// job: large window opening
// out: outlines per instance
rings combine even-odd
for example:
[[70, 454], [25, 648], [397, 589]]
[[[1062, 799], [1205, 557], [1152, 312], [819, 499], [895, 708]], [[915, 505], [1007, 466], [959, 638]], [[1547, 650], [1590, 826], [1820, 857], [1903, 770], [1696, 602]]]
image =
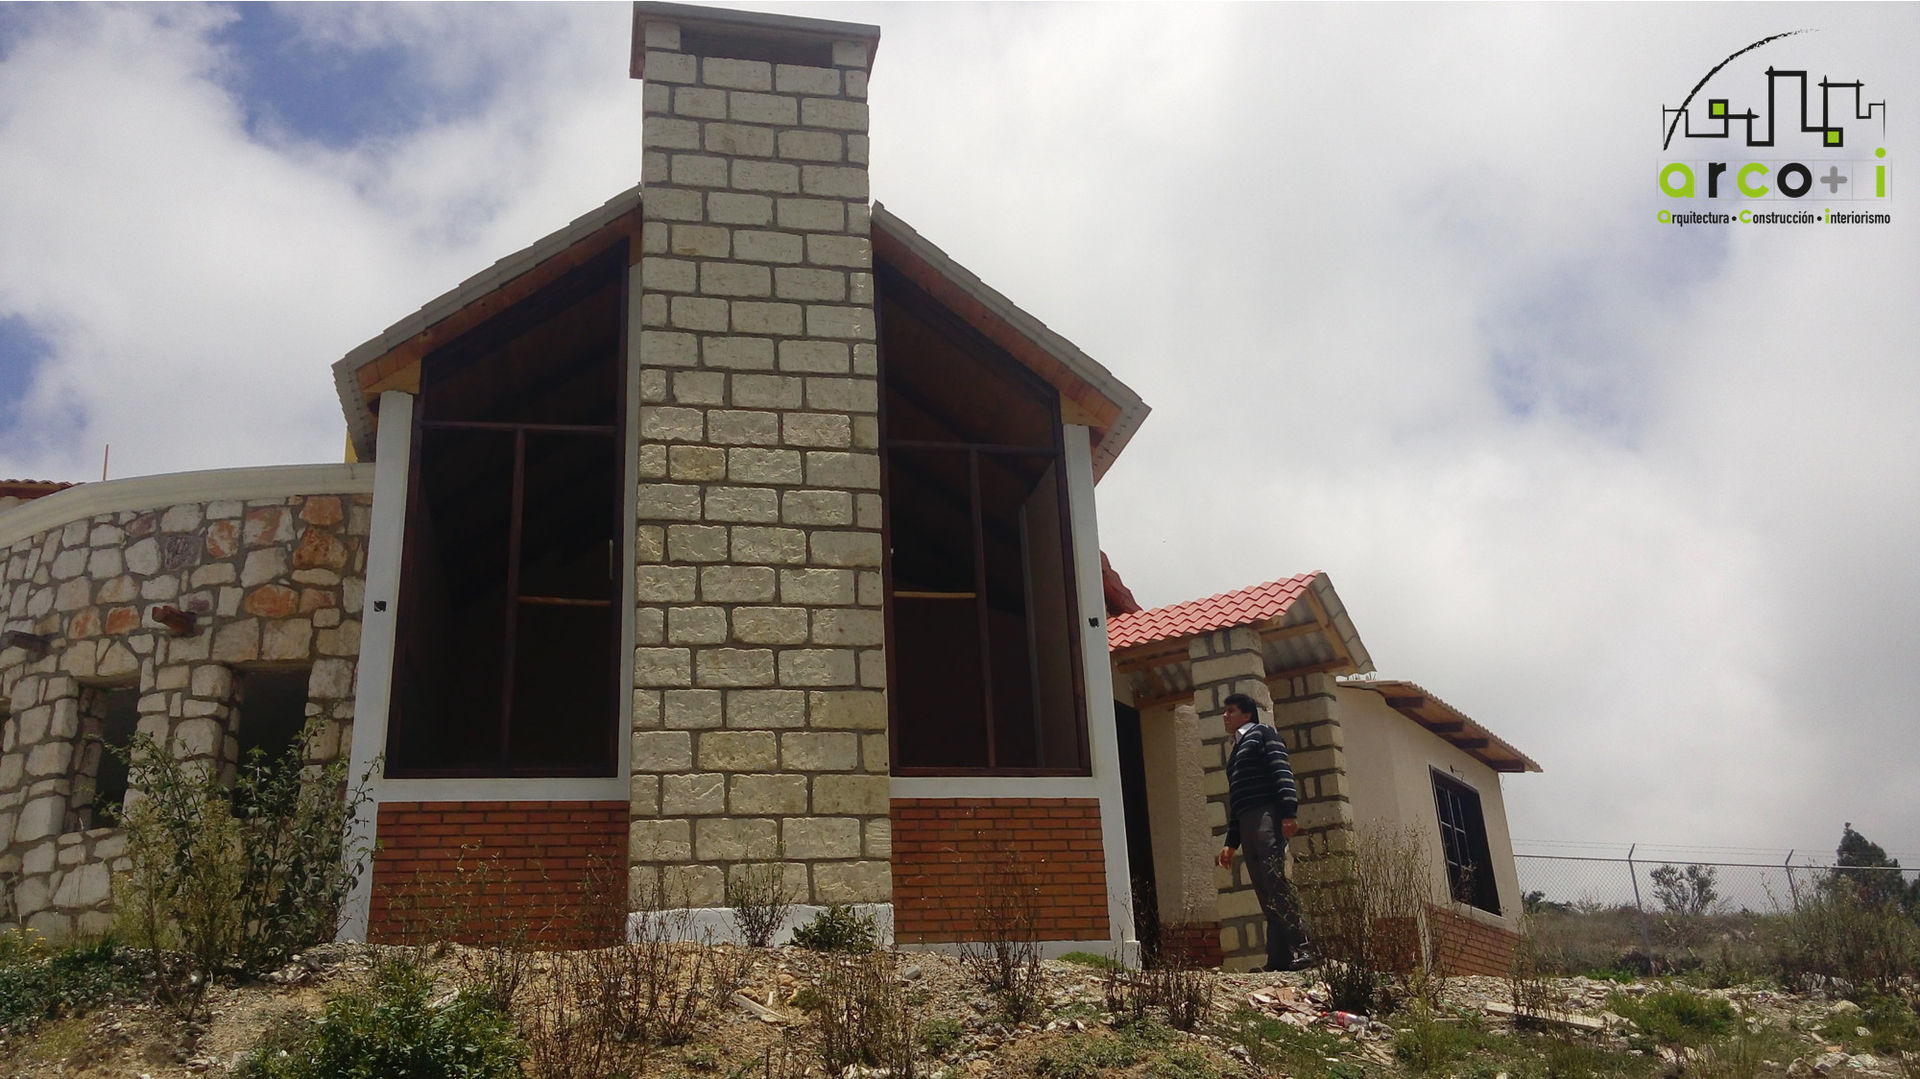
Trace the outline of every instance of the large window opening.
[[623, 392], [625, 249], [621, 246], [592, 261], [423, 359], [415, 432], [388, 750], [390, 774], [401, 776], [614, 775], [617, 765], [617, 666]]
[[115, 824], [127, 796], [129, 771], [127, 756], [137, 731], [139, 690], [132, 686], [96, 686], [83, 689], [80, 699], [80, 736], [77, 750], [73, 793], [67, 831], [76, 831]]
[[888, 545], [889, 691], [895, 772], [902, 774], [1087, 774], [1088, 762], [1058, 392], [898, 277], [884, 272], [881, 310]]
[[1453, 899], [1497, 915], [1500, 909], [1479, 795], [1469, 786], [1436, 770], [1431, 775], [1450, 893]]

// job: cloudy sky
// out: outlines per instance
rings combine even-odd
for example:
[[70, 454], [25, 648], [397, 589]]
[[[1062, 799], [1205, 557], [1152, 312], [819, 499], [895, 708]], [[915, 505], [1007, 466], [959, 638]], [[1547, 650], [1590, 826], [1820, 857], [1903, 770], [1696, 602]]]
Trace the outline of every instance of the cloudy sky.
[[[1524, 849], [1718, 848], [1729, 856], [1831, 853], [1844, 821], [1920, 865], [1920, 587], [1920, 244], [1905, 157], [1920, 140], [1920, 6], [1211, 6], [750, 4], [883, 26], [872, 89], [873, 191], [890, 209], [1133, 385], [1155, 411], [1101, 486], [1102, 542], [1143, 603], [1167, 603], [1314, 568], [1329, 571], [1384, 675], [1417, 680], [1542, 761], [1546, 773], [1507, 780], [1509, 816]], [[640, 88], [626, 77], [631, 12], [625, 5], [0, 6], [0, 476], [97, 479], [107, 443], [113, 475], [340, 458], [344, 427], [327, 365], [421, 303], [635, 182], [640, 170]], [[1710, 153], [1660, 149], [1662, 113], [1731, 52], [1771, 34], [1808, 29], [1730, 63], [1701, 94], [1756, 103], [1767, 63], [1865, 85], [1887, 122], [1848, 122], [1846, 159], [1887, 148], [1891, 226], [1670, 226], [1658, 211], [1717, 207], [1660, 195], [1660, 164]], [[1724, 148], [1714, 160], [1827, 159], [1797, 134], [1772, 152]], [[1760, 208], [1859, 209], [1815, 195]]]

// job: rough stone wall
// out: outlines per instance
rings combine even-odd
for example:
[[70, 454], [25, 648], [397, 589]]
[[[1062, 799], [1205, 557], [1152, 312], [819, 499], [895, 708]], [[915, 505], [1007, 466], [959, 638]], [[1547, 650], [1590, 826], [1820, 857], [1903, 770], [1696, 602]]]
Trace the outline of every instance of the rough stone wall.
[[1099, 801], [1093, 798], [1026, 799], [924, 798], [893, 801], [894, 937], [902, 944], [980, 940], [980, 913], [988, 904], [1009, 902], [1007, 894], [993, 895], [994, 890], [1032, 887], [1038, 939], [1103, 941], [1109, 938], [1107, 883]]
[[1345, 755], [1343, 728], [1337, 714], [1334, 677], [1325, 673], [1276, 680], [1270, 684], [1274, 723], [1287, 745], [1300, 796], [1299, 831], [1296, 840], [1302, 854], [1310, 856], [1353, 851], [1354, 820]]
[[[204, 502], [99, 514], [16, 541], [6, 549], [0, 592], [5, 627], [50, 639], [44, 656], [20, 646], [0, 651], [0, 696], [11, 712], [0, 738], [0, 880], [7, 896], [0, 923], [28, 926], [51, 936], [102, 931], [110, 924], [110, 869], [124, 862], [124, 837], [118, 829], [91, 826], [94, 772], [102, 750], [84, 705], [96, 687], [138, 687], [139, 729], [186, 759], [234, 763], [243, 671], [250, 667], [311, 666], [307, 714], [327, 720], [320, 741], [306, 748], [311, 760], [331, 760], [346, 749], [352, 720], [370, 496], [298, 495], [280, 498]], [[196, 613], [196, 634], [177, 638], [152, 615], [162, 605]]]
[[753, 863], [779, 862], [798, 902], [888, 902], [890, 877], [876, 333], [867, 196], [867, 45], [856, 40], [831, 44], [832, 66], [816, 67], [683, 53], [680, 26], [654, 21], [645, 27], [645, 141], [639, 361], [641, 397], [629, 887], [636, 905], [664, 890], [669, 901], [700, 907], [721, 905], [726, 874]]

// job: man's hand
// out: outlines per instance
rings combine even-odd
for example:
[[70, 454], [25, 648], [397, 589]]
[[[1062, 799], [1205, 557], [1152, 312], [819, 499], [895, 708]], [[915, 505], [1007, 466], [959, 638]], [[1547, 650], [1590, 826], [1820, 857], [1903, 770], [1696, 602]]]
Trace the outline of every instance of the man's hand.
[[1281, 833], [1284, 838], [1291, 839], [1296, 835], [1298, 829], [1297, 820], [1294, 818], [1283, 818], [1279, 823]]
[[1234, 848], [1230, 847], [1223, 847], [1216, 859], [1217, 864], [1222, 868], [1229, 868], [1231, 864], [1234, 853]]

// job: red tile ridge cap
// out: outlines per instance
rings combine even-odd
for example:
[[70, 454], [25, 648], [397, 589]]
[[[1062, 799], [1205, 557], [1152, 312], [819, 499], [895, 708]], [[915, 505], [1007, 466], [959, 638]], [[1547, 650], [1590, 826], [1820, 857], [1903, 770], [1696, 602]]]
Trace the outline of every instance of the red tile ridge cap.
[[1115, 615], [1108, 619], [1109, 651], [1117, 651], [1157, 641], [1187, 637], [1224, 628], [1253, 624], [1280, 616], [1323, 574], [1318, 570], [1231, 591], [1141, 611]]

